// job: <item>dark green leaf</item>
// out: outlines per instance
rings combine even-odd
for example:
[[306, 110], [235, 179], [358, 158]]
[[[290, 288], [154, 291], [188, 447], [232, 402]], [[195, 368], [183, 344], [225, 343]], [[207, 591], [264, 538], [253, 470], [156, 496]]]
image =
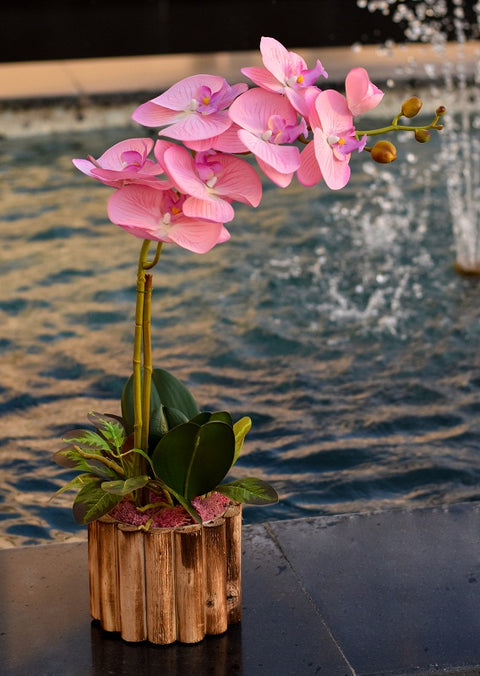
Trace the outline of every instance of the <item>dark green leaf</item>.
[[100, 486], [105, 492], [117, 495], [124, 496], [136, 490], [144, 487], [151, 478], [146, 475], [143, 475], [135, 477], [131, 477], [125, 480], [119, 480], [104, 482]]
[[188, 422], [178, 426], [165, 435], [156, 448], [151, 458], [157, 477], [189, 501], [194, 497], [205, 494], [214, 488], [225, 476], [230, 468], [234, 455], [235, 441], [232, 428], [223, 422], [209, 422], [201, 426], [192, 422]]
[[188, 418], [183, 412], [178, 409], [170, 407], [163, 406], [163, 411], [167, 421], [168, 429], [172, 429], [178, 425], [183, 423], [188, 422]]
[[73, 509], [73, 513], [76, 521], [80, 524], [86, 524], [95, 520], [108, 513], [122, 498], [123, 496], [106, 493], [101, 487], [102, 479], [92, 479], [92, 480], [80, 490], [74, 502]]
[[[171, 426], [166, 417], [164, 407], [171, 411], [175, 409], [183, 415], [185, 420], [189, 420], [198, 413], [198, 408], [192, 396], [186, 387], [176, 378], [168, 372], [162, 369], [154, 369], [152, 375], [150, 409], [150, 425], [149, 434], [152, 443], [161, 439]], [[127, 433], [132, 434], [134, 426], [133, 385], [133, 374], [127, 381], [122, 394], [122, 415]]]
[[256, 505], [266, 505], [278, 502], [278, 496], [274, 488], [264, 481], [253, 477], [249, 477], [225, 484], [217, 486], [215, 490], [240, 503]]
[[210, 421], [218, 421], [223, 422], [230, 426], [231, 427], [233, 427], [233, 421], [231, 416], [229, 412], [223, 411], [218, 411], [220, 412], [215, 412], [211, 414]]
[[174, 376], [167, 371], [162, 369], [154, 369], [152, 375], [152, 389], [155, 388], [162, 404], [170, 409], [177, 409], [185, 415], [187, 420], [191, 419], [199, 412], [198, 407], [193, 397], [185, 385]]
[[56, 491], [55, 495], [58, 495], [69, 490], [78, 490], [96, 478], [89, 473], [85, 473], [79, 475], [75, 477], [62, 487]]

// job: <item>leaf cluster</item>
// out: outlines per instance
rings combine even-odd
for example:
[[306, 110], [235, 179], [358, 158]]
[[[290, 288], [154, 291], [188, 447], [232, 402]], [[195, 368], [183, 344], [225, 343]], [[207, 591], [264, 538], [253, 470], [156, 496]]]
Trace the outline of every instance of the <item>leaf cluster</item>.
[[200, 412], [192, 395], [182, 383], [167, 371], [155, 368], [152, 374], [148, 447], [145, 451], [134, 447], [133, 376], [127, 381], [122, 394], [122, 418], [90, 412], [88, 417], [96, 430], [76, 430], [63, 437], [68, 445], [54, 454], [54, 461], [79, 473], [59, 491], [78, 490], [73, 506], [73, 513], [78, 523], [86, 524], [108, 513], [124, 498], [132, 499], [139, 506], [147, 506], [151, 492], [162, 496], [162, 505], [181, 504], [195, 521], [202, 522], [192, 503], [193, 498], [217, 491], [237, 502], [261, 505], [274, 503], [279, 499], [273, 488], [264, 481], [250, 477], [227, 483], [222, 483], [240, 455], [246, 435], [251, 427], [251, 420], [245, 416], [234, 424], [230, 414], [226, 412]]

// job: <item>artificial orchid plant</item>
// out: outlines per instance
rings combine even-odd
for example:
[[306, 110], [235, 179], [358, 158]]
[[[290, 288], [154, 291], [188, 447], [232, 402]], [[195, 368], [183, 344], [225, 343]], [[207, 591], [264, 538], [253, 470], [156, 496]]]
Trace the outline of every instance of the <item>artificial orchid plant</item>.
[[[383, 92], [371, 82], [365, 68], [353, 68], [346, 77], [344, 95], [332, 89], [320, 89], [315, 82], [328, 76], [319, 60], [311, 71], [301, 56], [285, 49], [277, 40], [263, 36], [260, 46], [264, 67], [249, 67], [241, 70], [256, 86], [250, 88], [244, 82], [231, 86], [220, 76], [200, 74], [185, 78], [154, 99], [140, 105], [131, 117], [143, 126], [162, 128], [159, 134], [174, 141], [144, 137], [120, 141], [98, 158], [72, 160], [80, 171], [115, 189], [108, 202], [108, 219], [142, 240], [138, 267], [132, 376], [128, 379], [121, 398], [122, 417], [90, 413], [89, 418], [96, 430], [77, 430], [65, 436], [68, 445], [54, 455], [57, 462], [80, 473], [59, 491], [77, 489], [73, 515], [79, 523], [87, 523], [109, 513], [121, 520], [129, 510], [141, 527], [179, 523], [171, 515], [200, 522], [211, 518], [210, 501], [216, 501], [216, 509], [224, 509], [229, 500], [266, 505], [278, 500], [275, 490], [263, 481], [251, 478], [222, 483], [240, 454], [251, 420], [245, 417], [234, 423], [229, 412], [201, 412], [187, 388], [170, 373], [152, 366], [151, 329], [152, 268], [158, 263], [163, 243], [172, 243], [196, 253], [205, 253], [231, 236], [224, 225], [233, 220], [235, 201], [257, 207], [262, 199], [262, 183], [257, 169], [242, 156], [253, 155], [261, 172], [278, 187], [288, 187], [294, 176], [306, 187], [324, 181], [331, 190], [341, 189], [349, 182], [351, 153], [368, 151], [376, 162], [390, 162], [396, 158], [395, 146], [385, 139], [368, 148], [368, 137], [400, 130], [411, 131], [418, 142], [427, 142], [431, 129], [442, 129], [439, 120], [446, 110], [439, 106], [430, 124], [417, 126], [399, 123], [401, 118], [415, 118], [423, 103], [416, 97], [409, 97], [389, 126], [362, 131], [355, 127], [353, 117], [373, 109], [383, 99]], [[154, 241], [157, 248], [149, 259], [149, 250]]]

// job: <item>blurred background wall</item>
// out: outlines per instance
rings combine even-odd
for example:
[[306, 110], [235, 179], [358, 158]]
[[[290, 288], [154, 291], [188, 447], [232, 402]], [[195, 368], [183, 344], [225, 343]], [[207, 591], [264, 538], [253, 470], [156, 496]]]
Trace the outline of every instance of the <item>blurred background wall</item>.
[[393, 23], [390, 17], [357, 6], [357, 0], [136, 0], [13, 0], [3, 0], [0, 4], [0, 62], [21, 61], [194, 52], [208, 52], [257, 49], [260, 37], [266, 35], [275, 37], [291, 48], [380, 43], [389, 39], [400, 41], [403, 35], [402, 27]]

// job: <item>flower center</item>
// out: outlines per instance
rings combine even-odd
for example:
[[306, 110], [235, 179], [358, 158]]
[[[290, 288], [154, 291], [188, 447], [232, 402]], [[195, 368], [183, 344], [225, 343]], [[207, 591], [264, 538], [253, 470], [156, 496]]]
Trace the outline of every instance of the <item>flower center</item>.
[[345, 139], [341, 138], [334, 134], [332, 134], [327, 137], [327, 143], [332, 146], [336, 144], [342, 145], [345, 143]]

